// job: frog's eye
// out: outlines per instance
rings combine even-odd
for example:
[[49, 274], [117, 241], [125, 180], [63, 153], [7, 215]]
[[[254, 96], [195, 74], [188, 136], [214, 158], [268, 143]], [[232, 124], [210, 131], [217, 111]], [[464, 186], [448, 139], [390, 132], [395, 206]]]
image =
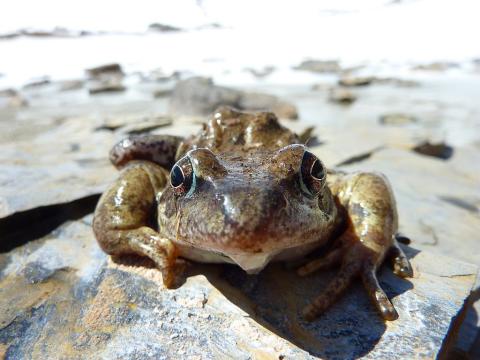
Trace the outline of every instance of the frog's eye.
[[301, 169], [301, 184], [303, 189], [309, 191], [307, 192], [313, 195], [317, 195], [323, 187], [325, 183], [326, 177], [326, 169], [322, 163], [315, 155], [308, 151], [305, 151], [302, 160]]
[[170, 175], [170, 183], [176, 195], [183, 195], [189, 192], [192, 186], [194, 174], [193, 170], [192, 165], [188, 157], [182, 157], [172, 168]]

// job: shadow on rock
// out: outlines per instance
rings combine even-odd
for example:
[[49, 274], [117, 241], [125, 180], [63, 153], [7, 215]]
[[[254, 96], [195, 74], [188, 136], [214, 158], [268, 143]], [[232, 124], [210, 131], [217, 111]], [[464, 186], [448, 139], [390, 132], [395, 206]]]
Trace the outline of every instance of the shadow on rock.
[[[313, 322], [306, 322], [301, 315], [302, 309], [323, 290], [336, 271], [323, 272], [304, 278], [297, 275], [294, 269], [289, 269], [285, 264], [273, 263], [257, 275], [249, 275], [237, 266], [229, 265], [206, 265], [192, 264], [188, 276], [203, 274], [208, 278], [209, 282], [225, 295], [228, 299], [248, 313], [250, 317], [266, 328], [313, 355], [327, 359], [357, 358], [368, 354], [375, 346], [386, 330], [386, 325], [370, 302], [359, 281], [353, 284], [342, 298], [322, 316]], [[412, 283], [397, 277], [385, 266], [380, 272], [380, 283], [391, 300], [412, 288]], [[417, 252], [409, 251], [409, 257], [415, 256]]]

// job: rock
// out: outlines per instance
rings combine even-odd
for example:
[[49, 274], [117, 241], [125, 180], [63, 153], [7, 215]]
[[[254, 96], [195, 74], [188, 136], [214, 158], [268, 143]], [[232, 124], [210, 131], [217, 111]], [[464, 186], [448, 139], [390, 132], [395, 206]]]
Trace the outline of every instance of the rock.
[[43, 76], [45, 77], [42, 77], [35, 79], [32, 80], [23, 86], [23, 89], [29, 89], [36, 88], [47, 85], [51, 84], [51, 81], [49, 77], [47, 76]]
[[4, 33], [0, 34], [0, 40], [8, 40], [16, 38], [20, 36], [21, 34], [18, 32], [7, 32], [9, 33]]
[[171, 96], [172, 92], [172, 90], [170, 89], [157, 89], [159, 90], [155, 90], [153, 93], [154, 98], [163, 98]]
[[88, 88], [89, 94], [93, 95], [101, 93], [110, 92], [118, 92], [125, 91], [126, 87], [122, 84], [122, 80], [114, 77], [109, 79], [103, 79], [100, 81], [94, 81], [90, 83]]
[[338, 84], [342, 86], [353, 87], [370, 85], [374, 80], [374, 78], [370, 76], [360, 76], [344, 75], [339, 79]]
[[7, 107], [16, 108], [18, 108], [27, 107], [29, 103], [28, 102], [22, 95], [18, 95], [8, 99], [7, 103]]
[[[347, 171], [375, 171], [384, 173], [392, 184], [397, 201], [400, 223], [400, 232], [408, 236], [412, 241], [411, 246], [440, 255], [448, 255], [479, 266], [477, 230], [480, 226], [480, 218], [474, 209], [480, 206], [480, 189], [478, 185], [477, 175], [480, 171], [480, 164], [473, 162], [477, 152], [472, 150], [468, 151], [456, 151], [455, 160], [446, 162], [430, 157], [419, 155], [406, 149], [383, 148], [372, 153], [368, 159], [343, 167]], [[315, 153], [321, 156], [321, 146], [315, 149]]]
[[19, 94], [18, 91], [12, 88], [8, 88], [0, 90], [0, 97], [10, 97], [17, 96]]
[[140, 73], [140, 77], [143, 82], [157, 82], [162, 83], [172, 81], [176, 81], [180, 79], [181, 77], [181, 72], [177, 71], [175, 71], [169, 74], [164, 73], [161, 69], [156, 69], [147, 73]]
[[52, 37], [71, 38], [89, 35], [91, 35], [91, 32], [83, 30], [80, 31], [68, 29], [63, 27], [55, 27], [52, 29], [46, 29], [26, 28], [20, 29], [16, 31], [2, 34], [0, 34], [0, 39], [11, 39], [16, 38], [21, 36], [30, 37], [34, 37], [45, 38]]
[[452, 157], [454, 152], [454, 148], [444, 143], [431, 143], [427, 141], [414, 147], [412, 150], [420, 154], [434, 157], [442, 159], [447, 160]]
[[460, 64], [453, 62], [431, 62], [433, 63], [424, 64], [420, 64], [413, 67], [413, 70], [430, 71], [445, 71], [454, 68], [458, 68]]
[[[95, 125], [91, 119], [75, 118], [53, 126], [47, 131], [37, 134], [31, 139], [0, 144], [0, 218], [48, 205], [66, 203], [96, 194], [100, 194], [105, 188], [117, 175], [115, 171], [108, 161], [108, 152], [118, 138], [109, 132], [94, 132]], [[71, 144], [79, 144], [81, 151], [75, 151]]]
[[107, 92], [120, 92], [126, 90], [125, 86], [123, 84], [123, 79], [124, 73], [120, 65], [115, 63], [113, 63], [87, 69], [86, 72], [87, 76], [91, 79], [88, 86], [88, 90], [90, 95]]
[[226, 105], [235, 107], [241, 110], [258, 110], [273, 111], [281, 118], [296, 119], [298, 116], [295, 105], [278, 98], [272, 95], [257, 93], [251, 93], [225, 87], [215, 85], [211, 79], [200, 77], [194, 77], [178, 82], [174, 89], [170, 99], [169, 110], [171, 114], [178, 115], [190, 115], [205, 116], [210, 114], [217, 108], [222, 105]]
[[321, 91], [328, 90], [332, 89], [332, 88], [331, 84], [325, 83], [315, 83], [317, 84], [313, 84], [311, 88], [312, 91]]
[[110, 77], [112, 76], [119, 77], [123, 77], [124, 73], [122, 68], [120, 64], [116, 63], [110, 63], [112, 64], [107, 64], [87, 69], [85, 71], [89, 78], [96, 79], [106, 76]]
[[336, 73], [342, 71], [338, 61], [334, 60], [305, 60], [293, 69], [299, 70], [303, 70], [318, 73]]
[[0, 341], [7, 358], [176, 358], [221, 359], [228, 358], [309, 359], [319, 358], [340, 359], [364, 357], [374, 359], [434, 358], [447, 351], [448, 335], [457, 325], [456, 318], [461, 312], [474, 281], [477, 267], [441, 256], [407, 249], [417, 275], [410, 281], [398, 279], [387, 269], [381, 271], [380, 281], [399, 312], [399, 320], [383, 323], [358, 282], [348, 293], [320, 319], [307, 324], [299, 315], [303, 306], [317, 295], [334, 272], [319, 273], [307, 278], [300, 278], [292, 271], [274, 263], [256, 276], [249, 276], [235, 266], [192, 264], [185, 283], [173, 290], [163, 289], [160, 272], [146, 259], [127, 257], [112, 259], [100, 250], [91, 232], [91, 215], [78, 221], [67, 223], [50, 235], [0, 255]]
[[106, 119], [103, 124], [96, 128], [95, 130], [102, 130], [117, 131], [122, 134], [129, 135], [147, 133], [162, 127], [171, 126], [173, 122], [171, 117], [160, 115], [144, 116], [133, 115], [129, 116], [117, 117], [114, 118]]
[[61, 91], [70, 91], [75, 90], [82, 89], [84, 85], [84, 81], [82, 80], [65, 80], [58, 83], [60, 92]]
[[266, 66], [261, 69], [247, 68], [245, 70], [251, 73], [254, 77], [259, 78], [264, 78], [268, 76], [274, 72], [275, 71], [275, 67], [273, 66]]
[[255, 93], [243, 92], [240, 97], [237, 104], [235, 106], [240, 109], [246, 110], [261, 111], [272, 111], [280, 118], [293, 119], [297, 119], [298, 115], [296, 107], [292, 104], [288, 102], [281, 100], [277, 97], [272, 95], [259, 93]]
[[373, 82], [377, 84], [391, 84], [400, 87], [405, 87], [409, 88], [416, 87], [420, 86], [420, 82], [413, 80], [407, 79], [403, 79], [391, 77], [373, 77]]
[[380, 116], [379, 122], [384, 125], [404, 125], [414, 123], [418, 121], [417, 118], [411, 115], [402, 113], [389, 113], [391, 114], [387, 114]]
[[177, 32], [183, 30], [179, 28], [169, 25], [158, 23], [153, 23], [149, 25], [148, 29], [149, 31], [166, 32]]
[[196, 30], [204, 30], [217, 29], [221, 29], [225, 27], [223, 25], [219, 23], [213, 22], [214, 23], [210, 23], [202, 25], [196, 27]]
[[28, 102], [24, 96], [19, 92], [16, 90], [11, 88], [7, 88], [7, 89], [0, 90], [0, 108], [4, 107], [11, 108], [20, 108], [28, 106]]
[[169, 112], [176, 115], [198, 115], [205, 116], [212, 113], [219, 105], [228, 105], [235, 106], [239, 102], [241, 95], [240, 91], [228, 88], [216, 86], [211, 79], [200, 77], [192, 77], [178, 82], [174, 89], [170, 99]]
[[350, 104], [354, 102], [357, 98], [357, 96], [351, 91], [345, 88], [332, 88], [329, 93], [329, 100], [333, 102], [344, 104]]

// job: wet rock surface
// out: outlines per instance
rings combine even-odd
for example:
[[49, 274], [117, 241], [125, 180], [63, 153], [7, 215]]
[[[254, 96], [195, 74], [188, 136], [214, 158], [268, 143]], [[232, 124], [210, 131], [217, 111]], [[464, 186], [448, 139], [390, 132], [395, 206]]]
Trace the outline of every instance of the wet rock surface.
[[310, 359], [317, 358], [340, 359], [361, 357], [378, 358], [435, 357], [439, 352], [450, 327], [455, 327], [455, 320], [475, 280], [476, 266], [407, 248], [415, 269], [415, 277], [410, 281], [400, 280], [387, 269], [382, 270], [380, 280], [401, 315], [398, 321], [383, 324], [358, 283], [322, 318], [311, 323], [304, 322], [299, 315], [304, 304], [316, 295], [334, 273], [320, 274], [302, 279], [280, 264], [272, 264], [258, 276], [249, 276], [234, 266], [191, 264], [184, 285], [174, 290], [164, 290], [160, 273], [145, 258], [110, 258], [99, 249], [91, 230], [91, 215], [78, 221], [67, 223], [49, 235], [0, 256], [0, 338], [6, 358], [146, 358], [193, 357], [198, 359], [245, 358], [282, 358]]

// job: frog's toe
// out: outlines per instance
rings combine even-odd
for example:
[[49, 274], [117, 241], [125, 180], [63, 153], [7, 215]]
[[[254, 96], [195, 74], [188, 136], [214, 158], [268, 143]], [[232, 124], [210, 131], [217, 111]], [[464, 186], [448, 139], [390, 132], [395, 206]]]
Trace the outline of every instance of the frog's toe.
[[391, 249], [391, 255], [394, 273], [398, 276], [403, 278], [408, 277], [413, 277], [413, 270], [411, 265], [407, 257], [403, 251], [398, 244], [394, 244]]
[[378, 281], [374, 270], [368, 270], [362, 273], [362, 279], [366, 290], [369, 296], [377, 308], [383, 318], [390, 321], [398, 319], [398, 314], [395, 308], [381, 287]]
[[177, 258], [174, 263], [168, 266], [161, 269], [164, 286], [168, 289], [172, 289], [179, 285], [178, 283], [182, 281], [181, 279], [185, 273], [188, 266], [189, 262], [181, 258]]
[[321, 270], [328, 269], [340, 264], [341, 260], [342, 260], [343, 254], [342, 248], [338, 248], [333, 250], [324, 257], [311, 261], [297, 269], [297, 274], [301, 276], [306, 276], [316, 271]]

